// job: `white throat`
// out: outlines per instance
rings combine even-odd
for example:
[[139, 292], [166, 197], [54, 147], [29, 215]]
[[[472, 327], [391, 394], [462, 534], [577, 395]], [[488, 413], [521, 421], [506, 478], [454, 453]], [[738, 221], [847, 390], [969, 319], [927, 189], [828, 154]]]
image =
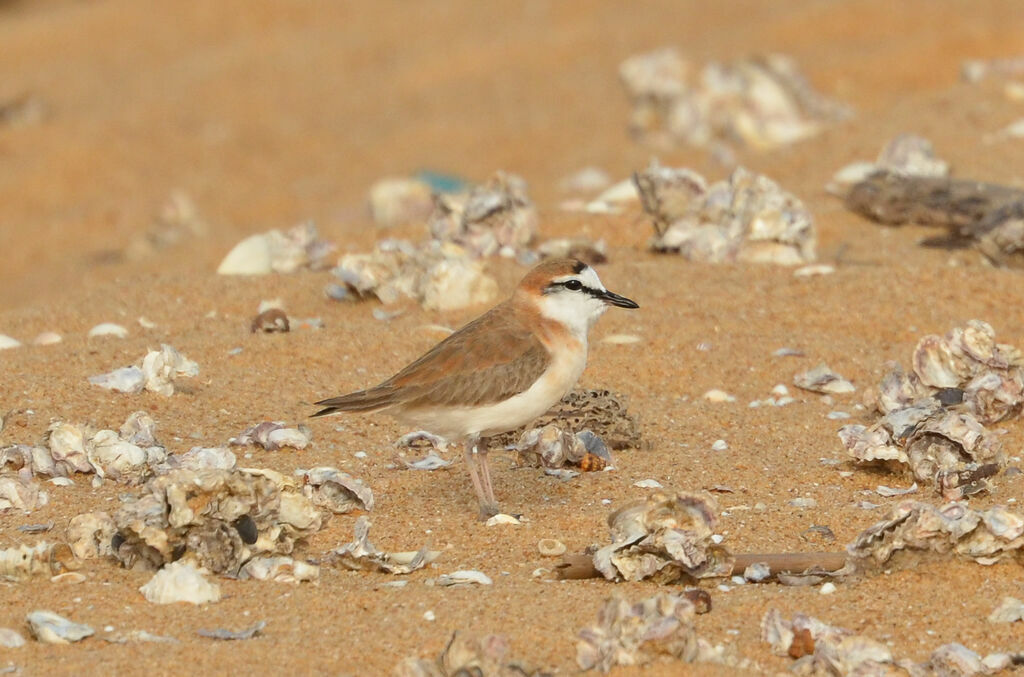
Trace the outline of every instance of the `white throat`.
[[[540, 312], [544, 317], [558, 322], [565, 326], [576, 339], [587, 345], [587, 335], [589, 330], [600, 316], [607, 310], [607, 305], [603, 300], [584, 294], [565, 290], [546, 294], [540, 297], [537, 302]], [[595, 272], [588, 266], [577, 277], [591, 289], [606, 290]]]

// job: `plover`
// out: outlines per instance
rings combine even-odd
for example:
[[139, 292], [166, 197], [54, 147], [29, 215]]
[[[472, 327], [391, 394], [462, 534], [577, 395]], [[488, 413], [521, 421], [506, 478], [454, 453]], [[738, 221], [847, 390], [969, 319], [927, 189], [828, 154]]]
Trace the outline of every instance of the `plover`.
[[607, 290], [591, 267], [576, 259], [558, 259], [541, 262], [521, 280], [511, 297], [459, 329], [396, 374], [377, 386], [315, 403], [324, 407], [312, 416], [322, 416], [342, 412], [386, 412], [403, 423], [465, 445], [465, 457], [483, 517], [498, 513], [487, 462], [486, 437], [521, 427], [548, 411], [571, 390], [584, 370], [587, 361], [589, 328], [609, 306], [634, 309], [639, 307], [636, 302]]

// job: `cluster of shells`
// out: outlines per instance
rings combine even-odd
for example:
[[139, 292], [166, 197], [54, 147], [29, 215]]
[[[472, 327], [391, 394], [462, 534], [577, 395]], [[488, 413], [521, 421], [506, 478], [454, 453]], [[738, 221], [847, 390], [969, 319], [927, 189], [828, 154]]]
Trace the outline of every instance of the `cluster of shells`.
[[709, 262], [767, 262], [785, 265], [803, 264], [815, 260], [816, 235], [813, 219], [809, 211], [797, 197], [783, 190], [769, 178], [738, 167], [726, 180], [709, 185], [701, 175], [692, 170], [667, 168], [653, 162], [650, 167], [635, 174], [634, 179], [645, 211], [652, 217], [655, 233], [651, 246], [655, 251], [679, 253], [690, 260]]
[[612, 543], [593, 552], [593, 566], [607, 579], [628, 581], [651, 580], [663, 583], [694, 580], [707, 577], [721, 576], [731, 570], [733, 562], [730, 552], [713, 541], [717, 507], [711, 495], [679, 492], [673, 493], [655, 491], [646, 498], [625, 505], [609, 515], [608, 522]]
[[750, 148], [765, 149], [794, 142], [814, 135], [828, 125], [850, 117], [850, 109], [826, 98], [812, 88], [791, 58], [777, 54], [740, 59], [732, 63], [710, 62], [699, 69], [673, 48], [662, 49], [632, 56], [620, 64], [619, 75], [632, 104], [630, 130], [637, 139], [662, 147], [683, 143], [700, 146], [737, 142]]
[[897, 659], [888, 645], [873, 638], [829, 625], [813, 617], [800, 613], [795, 614], [792, 619], [785, 619], [777, 609], [770, 609], [761, 620], [761, 636], [776, 655], [797, 659], [790, 670], [796, 675], [905, 675], [915, 677], [947, 675], [986, 675], [1010, 668], [1021, 660], [1020, 654], [994, 653], [982, 657], [958, 643], [946, 644], [933, 651], [928, 660], [920, 663], [907, 659]]
[[[328, 289], [331, 296], [375, 297], [385, 304], [392, 304], [404, 299], [412, 299], [428, 309], [449, 310], [494, 301], [498, 292], [497, 282], [485, 273], [481, 258], [497, 254], [513, 257], [523, 252], [536, 236], [538, 223], [536, 208], [528, 195], [523, 178], [499, 171], [490, 181], [462, 194], [438, 194], [433, 197], [434, 208], [427, 220], [429, 239], [420, 243], [390, 239], [379, 241], [371, 253], [342, 255], [334, 272], [344, 287]], [[390, 213], [384, 196], [375, 195], [375, 212]], [[394, 199], [405, 199], [406, 192], [399, 192]]]
[[943, 337], [929, 334], [920, 340], [913, 354], [913, 370], [907, 374], [896, 364], [868, 396], [869, 403], [882, 417], [870, 426], [851, 424], [840, 429], [839, 437], [856, 463], [909, 467], [916, 481], [931, 483], [944, 498], [957, 499], [986, 488], [986, 478], [999, 470], [1005, 461], [998, 439], [986, 426], [1019, 415], [1024, 404], [1024, 359], [1015, 347], [996, 342], [994, 329], [984, 321], [970, 320], [965, 328], [955, 328]]

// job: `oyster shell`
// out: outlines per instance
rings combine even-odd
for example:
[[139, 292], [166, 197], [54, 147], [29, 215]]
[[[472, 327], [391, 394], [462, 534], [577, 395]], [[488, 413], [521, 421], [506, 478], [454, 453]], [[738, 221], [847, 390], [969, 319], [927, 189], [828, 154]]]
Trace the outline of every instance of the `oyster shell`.
[[265, 421], [249, 427], [236, 437], [229, 440], [229, 445], [238, 446], [257, 444], [266, 450], [272, 451], [287, 447], [300, 450], [306, 448], [311, 440], [312, 432], [307, 426], [301, 425], [296, 428], [288, 428], [281, 422]]
[[239, 573], [239, 579], [268, 580], [287, 583], [298, 583], [319, 580], [319, 566], [283, 556], [275, 557], [255, 557], [244, 564]]
[[67, 644], [79, 641], [94, 634], [93, 629], [87, 625], [75, 623], [64, 617], [52, 612], [44, 610], [37, 610], [28, 614], [26, 620], [33, 635], [39, 641], [49, 644]]
[[207, 580], [204, 576], [205, 570], [198, 569], [190, 562], [179, 560], [165, 565], [155, 574], [151, 580], [139, 588], [149, 603], [166, 604], [185, 602], [197, 605], [218, 602], [222, 596], [218, 585]]
[[645, 499], [631, 502], [611, 513], [608, 518], [612, 543], [597, 550], [593, 557], [594, 566], [606, 579], [634, 581], [650, 579], [663, 583], [683, 581], [691, 582], [695, 579], [726, 575], [732, 570], [733, 558], [727, 549], [716, 544], [712, 538], [716, 521], [717, 504], [709, 494], [673, 493], [654, 491]]
[[708, 186], [702, 177], [691, 170], [664, 168], [654, 162], [647, 169], [635, 174], [634, 178], [646, 212], [652, 217], [656, 234], [650, 246], [656, 251], [678, 253], [690, 260], [712, 262], [767, 262], [785, 265], [795, 265], [815, 261], [816, 235], [812, 215], [797, 197], [784, 191], [768, 177], [737, 167], [728, 179]]
[[72, 551], [77, 558], [82, 559], [113, 555], [112, 540], [116, 531], [116, 526], [110, 514], [105, 512], [91, 512], [77, 515], [70, 520], [66, 532], [67, 539]]
[[315, 505], [327, 509], [336, 514], [344, 514], [356, 509], [360, 509], [369, 511], [373, 509], [374, 501], [372, 490], [357, 479], [344, 472], [332, 467], [315, 467], [303, 473], [303, 493]]
[[503, 250], [513, 252], [524, 250], [536, 236], [538, 223], [537, 211], [527, 193], [526, 183], [520, 176], [499, 171], [485, 184], [474, 188], [467, 197], [444, 195], [435, 196], [435, 208], [427, 223], [432, 237], [442, 242], [453, 242], [463, 247], [474, 257], [492, 256]]

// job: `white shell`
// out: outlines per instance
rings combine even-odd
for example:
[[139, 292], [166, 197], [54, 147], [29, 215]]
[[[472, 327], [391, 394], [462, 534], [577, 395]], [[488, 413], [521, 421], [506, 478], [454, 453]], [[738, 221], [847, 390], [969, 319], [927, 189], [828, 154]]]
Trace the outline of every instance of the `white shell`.
[[115, 323], [102, 323], [93, 327], [88, 333], [89, 338], [104, 336], [113, 336], [117, 338], [124, 338], [128, 336], [128, 330], [124, 327]]
[[265, 234], [258, 234], [248, 237], [235, 245], [218, 266], [217, 273], [221, 275], [264, 275], [272, 272], [270, 242]]
[[131, 366], [117, 369], [111, 372], [88, 377], [90, 383], [106, 389], [124, 393], [137, 393], [142, 391], [145, 383], [145, 376], [139, 367]]
[[94, 634], [93, 629], [86, 625], [75, 623], [50, 611], [39, 610], [29, 613], [26, 619], [32, 634], [41, 642], [51, 644], [67, 644], [78, 641]]
[[23, 344], [15, 339], [9, 336], [0, 333], [0, 350], [15, 348], [19, 347]]
[[482, 572], [475, 570], [460, 570], [438, 577], [437, 584], [443, 586], [447, 586], [468, 584], [491, 585], [493, 582], [491, 578]]
[[221, 594], [219, 586], [208, 581], [203, 575], [203, 571], [196, 568], [193, 564], [179, 560], [165, 565], [149, 582], [139, 588], [147, 600], [153, 603], [162, 604], [181, 602], [200, 604], [216, 602], [220, 600]]
[[13, 629], [4, 627], [5, 628], [0, 628], [0, 646], [7, 648], [18, 648], [22, 646], [26, 643], [22, 635]]
[[50, 345], [62, 342], [62, 336], [56, 332], [48, 331], [41, 333], [34, 338], [33, 343], [35, 345]]
[[486, 526], [509, 525], [519, 525], [523, 523], [514, 516], [506, 514], [496, 514], [488, 519], [485, 523]]

